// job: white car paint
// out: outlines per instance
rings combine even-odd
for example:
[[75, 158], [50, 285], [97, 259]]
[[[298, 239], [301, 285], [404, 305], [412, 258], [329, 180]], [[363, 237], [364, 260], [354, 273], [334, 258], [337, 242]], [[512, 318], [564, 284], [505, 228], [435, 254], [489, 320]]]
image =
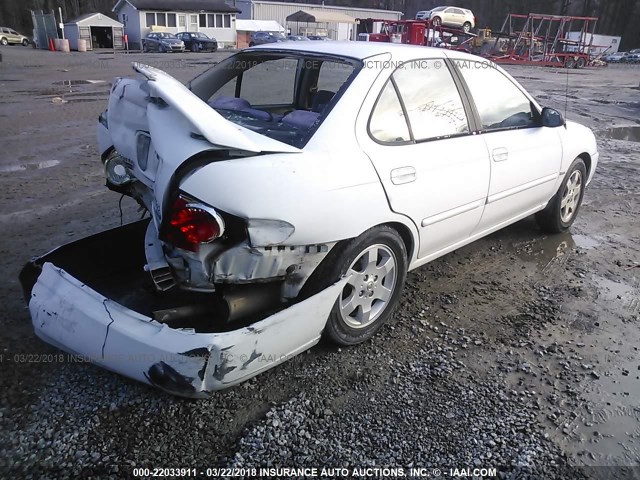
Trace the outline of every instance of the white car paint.
[[[245, 220], [250, 238], [223, 253], [214, 267], [203, 267], [203, 278], [221, 268], [220, 276], [248, 283], [281, 273], [291, 260], [308, 277], [335, 243], [355, 238], [370, 228], [385, 224], [402, 231], [407, 238], [408, 266], [410, 270], [544, 208], [558, 188], [565, 173], [577, 155], [590, 156], [589, 184], [599, 161], [595, 138], [590, 130], [572, 122], [556, 128], [542, 127], [485, 133], [476, 130], [466, 135], [403, 145], [384, 145], [371, 138], [366, 127], [380, 92], [398, 64], [418, 59], [473, 61], [479, 58], [451, 50], [368, 42], [294, 42], [254, 47], [249, 52], [272, 51], [344, 56], [364, 65], [304, 146], [294, 147], [229, 122], [171, 76], [149, 67], [135, 65], [143, 80], [125, 79], [115, 82], [109, 102], [108, 125], [98, 124], [98, 144], [103, 155], [113, 147], [132, 162], [131, 173], [148, 190], [153, 221], [146, 233], [147, 262], [162, 265], [162, 247], [158, 236], [167, 202], [167, 189], [176, 170], [191, 156], [227, 151], [234, 153], [228, 160], [205, 162], [180, 181], [180, 190], [210, 207]], [[196, 334], [169, 328], [110, 300], [46, 259], [29, 300], [35, 330], [44, 340], [67, 350], [89, 356], [95, 363], [150, 384], [149, 373], [162, 354], [178, 356], [176, 362], [164, 362], [184, 379], [187, 390], [172, 393], [197, 395], [245, 380], [316, 343], [346, 279], [249, 327], [221, 334]], [[279, 359], [245, 368], [236, 363], [234, 372], [217, 379], [214, 369], [223, 367], [220, 352], [233, 344], [233, 355], [250, 357], [266, 349]], [[137, 163], [136, 140], [140, 130], [150, 131], [149, 167], [144, 171]], [[201, 253], [167, 256], [167, 262], [185, 261], [193, 273], [205, 256]], [[117, 355], [134, 352], [151, 355], [152, 361], [122, 362]], [[205, 348], [209, 364], [179, 353]], [[492, 65], [521, 89], [537, 110], [541, 108], [505, 71]], [[285, 285], [293, 298], [300, 288]], [[317, 246], [317, 256], [303, 254]], [[199, 380], [198, 374], [203, 368], [209, 373]], [[203, 252], [216, 247], [203, 244]]]
[[170, 328], [106, 298], [53, 264], [45, 263], [32, 293], [29, 305], [35, 332], [41, 339], [78, 357], [139, 381], [150, 384], [176, 395], [198, 398], [206, 396], [208, 392], [223, 389], [241, 382], [310, 348], [319, 341], [330, 309], [344, 285], [346, 278], [309, 299], [247, 327], [229, 332], [208, 334]]

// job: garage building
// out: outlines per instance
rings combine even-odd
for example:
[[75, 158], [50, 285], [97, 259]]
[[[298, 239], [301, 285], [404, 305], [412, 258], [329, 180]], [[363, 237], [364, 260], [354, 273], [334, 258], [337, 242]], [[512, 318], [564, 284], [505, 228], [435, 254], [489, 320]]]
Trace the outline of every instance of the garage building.
[[[369, 18], [391, 20], [400, 20], [404, 14], [398, 11], [345, 7], [329, 6], [317, 4], [293, 3], [264, 0], [231, 0], [229, 2], [241, 10], [238, 15], [238, 19], [265, 20], [273, 20], [286, 27], [294, 35], [315, 35], [326, 36], [335, 40], [356, 40], [357, 36], [355, 20]], [[287, 20], [287, 17], [294, 15], [301, 21]], [[306, 16], [298, 12], [310, 12]], [[315, 22], [310, 18], [315, 16]]]
[[86, 40], [88, 50], [96, 48], [123, 49], [124, 47], [123, 38], [124, 28], [123, 24], [101, 13], [91, 13], [79, 17], [71, 21], [64, 24], [64, 37], [69, 40], [70, 47], [73, 51], [78, 49], [78, 39], [82, 39]]

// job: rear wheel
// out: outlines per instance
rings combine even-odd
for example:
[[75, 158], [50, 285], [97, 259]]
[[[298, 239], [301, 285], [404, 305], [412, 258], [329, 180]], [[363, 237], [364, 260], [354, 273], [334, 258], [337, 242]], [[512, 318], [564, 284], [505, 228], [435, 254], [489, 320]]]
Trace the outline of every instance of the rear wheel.
[[565, 66], [566, 68], [571, 69], [575, 68], [576, 64], [576, 61], [574, 57], [569, 57], [566, 59]]
[[431, 19], [431, 22], [434, 27], [437, 27], [441, 25], [442, 23], [441, 18], [439, 17], [435, 17]]
[[407, 274], [407, 252], [401, 237], [394, 229], [385, 226], [372, 228], [357, 238], [341, 245], [336, 246], [310, 279], [305, 289], [311, 288], [314, 293], [327, 287], [346, 275], [349, 279], [332, 308], [323, 335], [335, 344], [346, 346], [361, 343], [372, 337], [390, 317], [398, 303]]
[[194, 43], [192, 43], [191, 46], [191, 51], [194, 52], [198, 52], [198, 46]]
[[21, 43], [23, 47], [24, 45], [25, 47], [29, 45], [29, 41], [27, 39], [23, 39]]
[[576, 64], [576, 68], [580, 69], [585, 67], [586, 63], [586, 61], [584, 57], [581, 57], [577, 59]]
[[0, 44], [4, 46], [8, 45], [8, 40], [6, 38], [2, 38], [1, 40], [0, 38]]
[[567, 173], [558, 191], [543, 211], [536, 213], [536, 219], [541, 228], [546, 231], [552, 233], [560, 233], [568, 229], [573, 223], [579, 211], [582, 202], [587, 176], [586, 167], [584, 162], [581, 158], [577, 158], [572, 164]]
[[472, 27], [470, 22], [465, 22], [463, 25], [463, 30], [465, 33], [469, 33]]
[[148, 45], [145, 42], [144, 44], [143, 42], [142, 49], [144, 53], [148, 53], [149, 51]]

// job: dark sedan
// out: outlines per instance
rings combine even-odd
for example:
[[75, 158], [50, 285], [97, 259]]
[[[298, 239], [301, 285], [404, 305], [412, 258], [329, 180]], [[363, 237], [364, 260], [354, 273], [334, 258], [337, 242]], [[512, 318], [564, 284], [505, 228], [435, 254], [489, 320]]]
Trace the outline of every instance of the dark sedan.
[[208, 37], [206, 34], [199, 32], [181, 32], [175, 35], [179, 39], [183, 41], [186, 49], [195, 52], [215, 52], [218, 48], [217, 39]]
[[251, 47], [255, 45], [259, 45], [263, 44], [272, 43], [282, 42], [286, 40], [286, 37], [280, 33], [272, 32], [259, 31], [251, 33], [249, 45]]
[[170, 52], [185, 52], [185, 45], [182, 40], [178, 39], [175, 35], [164, 32], [151, 32], [142, 40], [142, 47], [144, 52], [157, 51], [161, 53]]

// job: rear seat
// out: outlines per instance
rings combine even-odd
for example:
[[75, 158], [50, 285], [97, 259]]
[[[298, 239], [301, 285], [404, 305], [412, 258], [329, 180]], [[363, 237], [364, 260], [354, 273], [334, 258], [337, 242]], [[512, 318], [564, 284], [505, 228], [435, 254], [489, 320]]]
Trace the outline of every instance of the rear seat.
[[283, 117], [281, 121], [284, 124], [290, 125], [299, 128], [306, 129], [310, 129], [318, 119], [320, 117], [320, 113], [303, 110], [294, 110]]
[[214, 108], [219, 108], [227, 110], [245, 112], [261, 120], [270, 121], [274, 120], [278, 121], [280, 118], [275, 118], [268, 112], [253, 108], [249, 102], [242, 98], [221, 96], [209, 102], [209, 105]]
[[295, 110], [283, 116], [266, 112], [252, 107], [250, 103], [245, 99], [236, 97], [220, 96], [208, 103], [213, 108], [218, 108], [226, 110], [244, 112], [248, 113], [261, 120], [278, 122], [298, 128], [305, 129], [310, 129], [319, 118], [320, 113], [315, 111], [299, 110]]

